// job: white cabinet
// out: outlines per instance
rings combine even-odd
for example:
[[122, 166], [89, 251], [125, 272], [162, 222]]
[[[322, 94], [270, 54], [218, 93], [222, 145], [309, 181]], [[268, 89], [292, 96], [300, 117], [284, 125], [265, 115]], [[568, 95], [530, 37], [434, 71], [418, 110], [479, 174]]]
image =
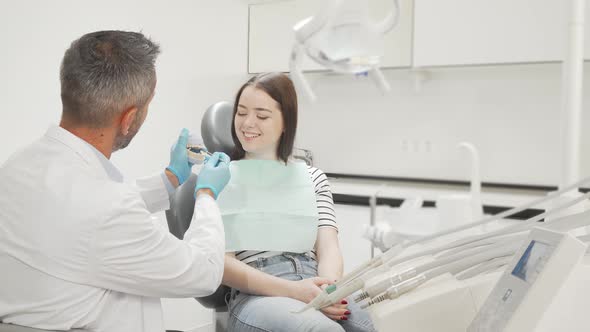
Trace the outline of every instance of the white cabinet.
[[[399, 0], [401, 11], [399, 25], [385, 36], [385, 56], [382, 66], [387, 68], [478, 65], [512, 63], [537, 63], [563, 61], [568, 41], [568, 28], [571, 0]], [[292, 28], [295, 23], [316, 13], [324, 2], [315, 0], [288, 0], [251, 4], [249, 14], [249, 73], [271, 71], [289, 71], [288, 62], [294, 39]], [[379, 22], [392, 7], [392, 0], [364, 0], [369, 2], [373, 18]], [[586, 22], [585, 58], [590, 59], [590, 23]], [[306, 58], [303, 68], [307, 70], [322, 70], [323, 68]], [[590, 4], [586, 4], [586, 17], [590, 18]]]
[[[415, 0], [414, 18], [414, 66], [435, 66], [541, 62], [560, 61], [564, 58], [568, 39], [568, 24], [571, 0]], [[588, 21], [586, 27], [586, 54], [590, 56], [590, 31]], [[590, 7], [586, 5], [586, 17], [590, 17]]]
[[[248, 69], [250, 73], [255, 73], [271, 71], [289, 72], [289, 58], [294, 41], [293, 25], [303, 19], [314, 15], [323, 5], [323, 1], [311, 0], [291, 0], [253, 4], [249, 7], [249, 48]], [[409, 67], [411, 63], [411, 57], [413, 5], [413, 0], [400, 0], [400, 20], [398, 26], [387, 34], [385, 38], [385, 56], [382, 63], [382, 67]], [[376, 22], [382, 20], [386, 14], [393, 6], [393, 0], [371, 0], [369, 3], [372, 16]], [[325, 69], [307, 58], [303, 66], [304, 70], [320, 70]]]

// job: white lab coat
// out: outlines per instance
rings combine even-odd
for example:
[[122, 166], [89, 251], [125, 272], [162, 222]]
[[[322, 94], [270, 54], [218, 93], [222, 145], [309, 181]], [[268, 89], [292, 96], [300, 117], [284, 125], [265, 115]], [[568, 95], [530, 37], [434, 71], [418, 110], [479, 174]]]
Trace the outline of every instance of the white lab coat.
[[45, 329], [67, 330], [73, 328], [113, 332], [164, 331], [160, 297], [193, 297], [209, 295], [219, 286], [222, 277], [225, 241], [220, 214], [215, 201], [207, 195], [199, 196], [195, 204], [195, 215], [183, 240], [178, 240], [150, 218], [150, 213], [168, 208], [169, 195], [161, 175], [139, 181], [134, 185], [124, 183], [116, 168], [93, 147], [60, 127], [52, 126], [42, 138], [14, 155], [0, 167], [0, 321]]

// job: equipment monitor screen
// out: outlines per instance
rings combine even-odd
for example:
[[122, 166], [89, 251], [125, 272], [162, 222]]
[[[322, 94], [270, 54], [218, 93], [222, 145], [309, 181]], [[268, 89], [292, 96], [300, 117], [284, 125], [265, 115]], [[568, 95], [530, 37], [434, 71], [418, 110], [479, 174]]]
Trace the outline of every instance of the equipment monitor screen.
[[514, 268], [511, 274], [516, 277], [530, 284], [534, 282], [538, 275], [541, 271], [547, 258], [550, 253], [548, 249], [551, 247], [548, 244], [532, 240]]

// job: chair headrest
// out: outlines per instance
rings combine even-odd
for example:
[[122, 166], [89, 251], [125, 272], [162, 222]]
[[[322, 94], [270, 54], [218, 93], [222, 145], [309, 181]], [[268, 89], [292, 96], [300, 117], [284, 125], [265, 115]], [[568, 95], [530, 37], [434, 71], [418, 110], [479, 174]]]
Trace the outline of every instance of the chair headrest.
[[201, 123], [201, 134], [205, 145], [210, 152], [223, 152], [229, 155], [233, 151], [234, 143], [231, 135], [231, 131], [233, 107], [233, 103], [222, 101], [214, 104], [208, 108], [203, 116]]

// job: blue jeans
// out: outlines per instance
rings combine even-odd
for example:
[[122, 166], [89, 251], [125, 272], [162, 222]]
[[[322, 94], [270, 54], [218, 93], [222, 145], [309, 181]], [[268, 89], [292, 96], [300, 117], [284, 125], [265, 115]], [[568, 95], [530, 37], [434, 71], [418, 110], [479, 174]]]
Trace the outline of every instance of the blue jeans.
[[[228, 331], [252, 332], [265, 331], [303, 332], [320, 331], [341, 331], [356, 332], [375, 331], [368, 313], [363, 310], [350, 299], [347, 309], [351, 312], [347, 320], [334, 321], [326, 316], [321, 312], [316, 310], [308, 310], [300, 314], [292, 313], [306, 304], [293, 298], [257, 296], [248, 294], [232, 289], [228, 304], [229, 312]], [[261, 258], [248, 264], [261, 271], [274, 276], [293, 281], [317, 277], [317, 262], [303, 254], [285, 253], [284, 254], [267, 258]]]

